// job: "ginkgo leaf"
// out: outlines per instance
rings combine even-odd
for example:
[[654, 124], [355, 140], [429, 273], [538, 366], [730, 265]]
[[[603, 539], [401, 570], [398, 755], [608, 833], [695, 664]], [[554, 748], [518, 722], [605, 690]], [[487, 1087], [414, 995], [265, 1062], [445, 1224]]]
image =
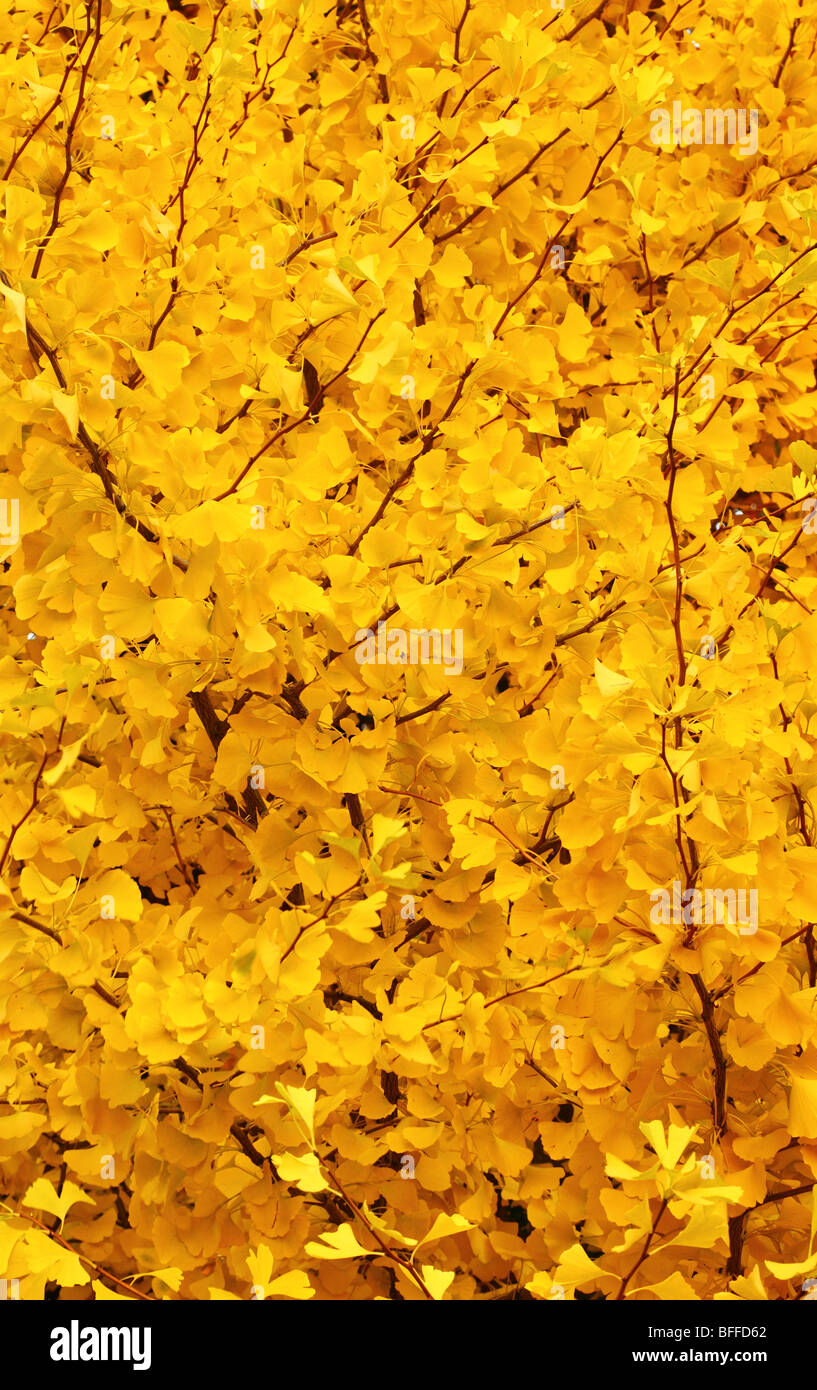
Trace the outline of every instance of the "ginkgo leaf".
[[115, 216], [101, 208], [97, 208], [81, 219], [76, 227], [72, 228], [72, 238], [80, 244], [88, 245], [94, 250], [100, 252], [109, 250], [117, 244], [119, 237], [119, 230]]
[[817, 1076], [795, 1075], [791, 1076], [791, 1084], [789, 1102], [789, 1128], [791, 1133], [798, 1136], [817, 1137]]
[[151, 387], [159, 397], [164, 397], [180, 383], [182, 370], [187, 366], [190, 360], [189, 352], [183, 345], [176, 342], [165, 341], [158, 344], [148, 352], [133, 348], [133, 357]]
[[417, 1247], [443, 1239], [447, 1236], [461, 1233], [466, 1230], [471, 1229], [473, 1223], [458, 1215], [441, 1213], [436, 1218], [432, 1227], [418, 1243]]
[[319, 1242], [310, 1242], [305, 1246], [306, 1253], [320, 1260], [332, 1260], [353, 1258], [370, 1253], [364, 1249], [357, 1240], [349, 1223], [343, 1223], [333, 1232], [323, 1232]]
[[357, 302], [354, 296], [342, 282], [334, 269], [330, 269], [324, 277], [318, 297], [313, 301], [310, 311], [310, 323], [317, 325], [357, 307]]
[[[693, 1285], [678, 1271], [674, 1271], [663, 1280], [658, 1283], [650, 1285], [641, 1285], [634, 1294], [646, 1291], [653, 1293], [658, 1299], [668, 1301], [685, 1301], [696, 1300], [697, 1296]], [[625, 1290], [625, 1298], [630, 1294], [630, 1290]]]
[[317, 1156], [311, 1152], [301, 1157], [290, 1154], [273, 1154], [273, 1160], [282, 1179], [294, 1183], [304, 1191], [317, 1192], [327, 1189], [328, 1184], [321, 1171]]
[[91, 1281], [94, 1292], [95, 1301], [112, 1301], [135, 1302], [139, 1302], [138, 1296], [134, 1294], [133, 1298], [129, 1298], [127, 1294], [122, 1293], [104, 1284], [102, 1280], [96, 1279]]
[[616, 695], [630, 689], [633, 684], [631, 679], [609, 668], [597, 659], [594, 665], [595, 679], [603, 695], [608, 696]]
[[659, 1120], [641, 1123], [640, 1128], [650, 1142], [663, 1166], [669, 1170], [675, 1169], [683, 1152], [695, 1137], [697, 1132], [697, 1127], [692, 1127], [669, 1124], [665, 1135], [664, 1127]]
[[604, 1272], [589, 1257], [586, 1252], [580, 1244], [575, 1243], [563, 1252], [559, 1260], [555, 1275], [557, 1281], [569, 1287], [584, 1287], [587, 1283], [597, 1280]]
[[267, 1296], [307, 1300], [315, 1297], [315, 1291], [304, 1271], [294, 1270], [278, 1276], [267, 1285]]
[[93, 1201], [85, 1191], [69, 1180], [63, 1182], [61, 1193], [45, 1178], [39, 1178], [28, 1188], [22, 1200], [23, 1205], [46, 1211], [58, 1217], [61, 1225], [68, 1211], [78, 1203], [93, 1205]]
[[0, 294], [5, 298], [11, 309], [16, 320], [18, 326], [24, 333], [26, 330], [26, 302], [24, 294], [8, 285], [4, 280], [0, 280]]
[[804, 1261], [789, 1263], [782, 1263], [769, 1260], [765, 1260], [766, 1267], [775, 1277], [786, 1280], [802, 1275], [812, 1273], [817, 1267], [817, 1251], [814, 1255], [808, 1256]]
[[421, 1273], [424, 1284], [435, 1300], [441, 1301], [453, 1282], [455, 1276], [453, 1271], [445, 1271], [426, 1265], [421, 1265]]
[[277, 1096], [264, 1095], [255, 1102], [256, 1105], [284, 1105], [293, 1115], [302, 1131], [304, 1138], [314, 1147], [315, 1142], [314, 1121], [315, 1103], [316, 1099], [315, 1092], [308, 1089], [285, 1085], [280, 1082], [276, 1084]]

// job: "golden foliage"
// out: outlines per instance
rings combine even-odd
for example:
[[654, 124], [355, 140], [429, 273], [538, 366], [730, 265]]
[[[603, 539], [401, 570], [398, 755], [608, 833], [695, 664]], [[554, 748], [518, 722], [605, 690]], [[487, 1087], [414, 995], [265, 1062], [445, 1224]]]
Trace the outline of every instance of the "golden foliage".
[[[817, 998], [815, 788], [817, 239], [814, 176], [817, 15], [789, 0], [489, 5], [486, 0], [197, 3], [16, 0], [0, 17], [2, 208], [0, 351], [4, 656], [0, 662], [0, 1173], [4, 1194], [0, 1268], [32, 1300], [57, 1284], [67, 1298], [796, 1298], [817, 1264]], [[693, 143], [696, 119], [741, 110], [737, 138]]]

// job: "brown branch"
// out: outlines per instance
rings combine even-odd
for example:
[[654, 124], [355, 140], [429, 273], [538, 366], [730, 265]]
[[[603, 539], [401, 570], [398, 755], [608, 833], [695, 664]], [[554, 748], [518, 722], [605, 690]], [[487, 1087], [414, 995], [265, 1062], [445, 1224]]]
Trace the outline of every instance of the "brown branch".
[[[260, 1153], [253, 1143], [246, 1131], [242, 1122], [236, 1121], [230, 1125], [230, 1132], [237, 1141], [245, 1154], [256, 1166], [261, 1167], [268, 1165], [273, 1175], [277, 1180], [277, 1174], [271, 1160]], [[184, 1057], [179, 1056], [170, 1064], [177, 1068], [203, 1095], [205, 1090], [198, 1070], [188, 1063]]]
[[447, 701], [450, 697], [450, 692], [446, 692], [421, 708], [408, 714], [404, 714], [396, 717], [395, 722], [396, 725], [401, 725], [423, 716], [434, 711]]
[[606, 0], [601, 0], [594, 10], [578, 23], [565, 35], [561, 41], [568, 42], [574, 38], [585, 26], [600, 16], [605, 7]]
[[[109, 455], [95, 443], [83, 421], [79, 418], [77, 428], [77, 438], [89, 456], [91, 469], [101, 482], [106, 496], [125, 523], [150, 544], [159, 544], [160, 537], [130, 512], [121, 496], [108, 464]], [[33, 326], [26, 316], [26, 334], [29, 350], [36, 367], [40, 370], [40, 358], [45, 356], [61, 389], [67, 391], [67, 381], [60, 365], [56, 351]], [[183, 572], [187, 571], [188, 563], [173, 553], [171, 562]], [[4, 271], [0, 268], [0, 280], [11, 289], [11, 283]]]
[[471, 0], [465, 0], [464, 10], [455, 30], [454, 49], [454, 62], [460, 63], [460, 46], [463, 28], [471, 8]]
[[[371, 47], [371, 27], [366, 8], [366, 0], [358, 0], [358, 9], [363, 31], [365, 50], [372, 68], [376, 70], [376, 59]], [[386, 104], [390, 101], [387, 77], [382, 73], [376, 73], [381, 101]]]
[[642, 232], [641, 239], [642, 254], [647, 280], [649, 303], [650, 325], [654, 345], [657, 353], [661, 351], [660, 340], [654, 318], [656, 308], [654, 296], [654, 285], [652, 273], [650, 269], [647, 252], [647, 239], [646, 234]]
[[554, 646], [558, 647], [590, 631], [600, 623], [606, 621], [625, 606], [625, 600], [620, 600], [598, 615], [580, 627], [555, 637]]
[[[208, 77], [201, 107], [193, 127], [193, 143], [184, 174], [178, 190], [165, 212], [178, 200], [179, 206], [179, 219], [177, 232], [170, 258], [173, 271], [177, 268], [182, 239], [187, 221], [185, 205], [185, 196], [196, 168], [201, 161], [199, 143], [209, 122], [209, 109], [212, 79]], [[179, 276], [175, 273], [171, 277], [169, 298], [151, 329], [147, 346], [148, 353], [153, 350], [161, 327], [171, 311], [179, 295]], [[138, 368], [128, 381], [128, 389], [133, 389], [145, 376]]]
[[700, 975], [691, 973], [690, 978], [702, 1003], [702, 1017], [706, 1031], [715, 1071], [714, 1080], [714, 1093], [712, 1105], [713, 1117], [716, 1135], [720, 1136], [726, 1125], [726, 1079], [727, 1065], [714, 1015], [714, 1002]]
[[288, 255], [284, 263], [286, 267], [300, 254], [313, 246], [337, 237], [338, 233], [334, 231], [315, 236], [308, 236], [292, 251]]
[[[453, 227], [433, 238], [435, 245], [440, 243], [456, 235], [483, 213], [491, 209], [499, 197], [529, 172], [543, 155], [557, 144], [569, 131], [569, 127], [564, 127], [556, 136], [541, 145], [521, 168], [497, 186], [490, 194], [491, 202], [489, 206], [481, 205], [475, 208]], [[609, 87], [581, 109], [587, 112], [613, 92], [613, 87]]]
[[0, 181], [7, 181], [17, 162], [31, 141], [45, 124], [59, 105], [67, 82], [79, 59], [81, 46], [72, 56], [65, 68], [61, 82], [54, 100], [30, 131], [21, 144], [11, 157], [4, 172], [0, 178]]
[[[737, 314], [764, 295], [805, 256], [817, 249], [817, 242], [806, 247], [756, 291], [730, 308], [713, 334], [713, 339], [719, 338], [728, 324]], [[693, 374], [710, 351], [708, 344], [693, 361], [690, 367], [680, 378], [681, 382], [686, 381]], [[666, 396], [672, 388], [668, 388], [662, 393], [662, 398]]]
[[[771, 561], [764, 573], [760, 586], [739, 612], [735, 621], [739, 621], [745, 614], [761, 597], [776, 567], [794, 547], [804, 533], [805, 519], [801, 523], [794, 537], [780, 554], [773, 556]], [[727, 641], [735, 629], [735, 623], [729, 623], [717, 640], [718, 646]]]
[[307, 930], [325, 920], [336, 903], [360, 886], [363, 877], [358, 877], [355, 883], [340, 893], [333, 896], [319, 915], [300, 927], [291, 943], [282, 954], [280, 964], [284, 963], [295, 948]]
[[373, 1017], [382, 1022], [382, 1012], [374, 1003], [361, 997], [344, 991], [335, 984], [324, 991], [325, 1002], [331, 1006], [335, 1002], [357, 1003]]
[[[62, 938], [58, 932], [42, 923], [28, 914], [15, 909], [11, 914], [13, 918], [22, 922], [46, 936], [62, 948], [64, 943]], [[108, 1004], [119, 1012], [119, 1004], [113, 995], [102, 985], [97, 980], [89, 987]]]
[[12, 825], [0, 861], [0, 873], [1, 875], [11, 850], [12, 845], [17, 833], [38, 807], [40, 783], [48, 761], [52, 754], [60, 751], [61, 741], [67, 718], [63, 716], [57, 735], [57, 742], [54, 750], [45, 750], [35, 776], [32, 788], [31, 803], [19, 820]]
[[668, 1204], [668, 1198], [663, 1198], [653, 1222], [652, 1227], [645, 1240], [641, 1253], [627, 1275], [623, 1276], [615, 1301], [620, 1301], [624, 1299], [627, 1287], [630, 1281], [647, 1258], [651, 1244], [657, 1232], [658, 1225]]
[[[529, 985], [505, 992], [484, 1002], [484, 1008], [492, 1007], [497, 1004], [525, 993], [543, 988], [552, 983], [582, 968], [579, 963], [543, 980], [537, 981]], [[423, 1032], [449, 1022], [455, 1021], [462, 1016], [463, 1010], [459, 1010], [458, 1012], [441, 1018], [424, 1025], [420, 1032]]]
[[39, 922], [28, 914], [18, 910], [14, 910], [11, 914], [13, 918], [22, 922], [50, 938], [60, 946], [63, 945], [62, 939], [58, 933], [53, 929]]
[[742, 1272], [742, 1253], [746, 1232], [746, 1226], [749, 1213], [748, 1210], [729, 1217], [728, 1222], [729, 1248], [730, 1252], [725, 1272], [729, 1278], [739, 1277]]
[[773, 87], [778, 86], [785, 66], [793, 50], [795, 36], [798, 28], [801, 22], [801, 17], [797, 17], [793, 21], [790, 28], [788, 43], [785, 51], [781, 59], [772, 82]]
[[678, 418], [680, 374], [680, 365], [675, 369], [675, 375], [672, 416], [667, 434], [667, 445], [666, 458], [670, 480], [667, 498], [665, 504], [671, 536], [675, 571], [675, 599], [673, 619], [673, 625], [678, 662], [678, 686], [684, 686], [686, 678], [687, 665], [683, 647], [680, 619], [683, 582], [681, 567], [679, 538], [673, 510], [673, 498], [677, 472], [677, 463], [674, 450], [673, 439], [675, 426]]
[[739, 224], [739, 218], [735, 218], [730, 222], [717, 229], [698, 250], [691, 254], [682, 262], [681, 269], [685, 269], [689, 265], [702, 257], [716, 239]]
[[[315, 404], [315, 399], [307, 403], [305, 410], [286, 425], [280, 428], [266, 440], [245, 465], [227, 489], [216, 497], [214, 501], [222, 501], [235, 492], [256, 462], [279, 440], [310, 418]], [[325, 397], [330, 387], [343, 377], [354, 361], [375, 323], [386, 312], [384, 307], [376, 313], [369, 321], [353, 352], [343, 365], [320, 389], [320, 394]]]
[[297, 19], [289, 33], [280, 54], [272, 63], [268, 64], [264, 77], [258, 90], [251, 95], [245, 95], [243, 99], [243, 115], [230, 128], [229, 134], [232, 140], [248, 119], [249, 106], [261, 96], [265, 90], [267, 81], [272, 70], [285, 58], [292, 40], [297, 30]]
[[513, 863], [522, 865], [531, 855], [538, 856], [544, 852], [560, 848], [562, 843], [557, 836], [551, 837], [549, 833], [550, 825], [554, 815], [572, 802], [575, 798], [575, 793], [570, 793], [564, 801], [556, 803], [549, 808], [542, 831], [534, 844], [527, 851], [518, 853], [514, 858]]
[[817, 1183], [817, 1179], [811, 1181], [790, 1189], [784, 1190], [780, 1190], [769, 1195], [757, 1203], [750, 1211], [766, 1205], [775, 1203], [786, 1198], [805, 1194], [813, 1190]]
[[748, 1221], [753, 1212], [764, 1206], [776, 1203], [789, 1197], [804, 1195], [812, 1191], [817, 1183], [817, 1179], [792, 1188], [772, 1193], [749, 1208], [730, 1218], [728, 1222], [730, 1253], [725, 1272], [729, 1278], [736, 1278], [742, 1273], [742, 1250], [746, 1238]]
[[[190, 697], [192, 705], [216, 753], [223, 738], [229, 729], [229, 722], [216, 714], [210, 695], [209, 690], [206, 686], [203, 690], [191, 692]], [[248, 780], [242, 794], [245, 810], [243, 818], [254, 830], [257, 826], [259, 818], [263, 818], [267, 813], [267, 806], [257, 789], [251, 786]]]
[[[761, 961], [731, 983], [724, 986], [712, 993], [713, 1004], [718, 1002], [722, 998], [737, 984], [743, 983], [746, 979], [750, 978], [760, 971], [767, 962]], [[802, 927], [798, 931], [783, 939], [780, 943], [781, 948], [804, 935], [810, 928]]]
[[359, 796], [355, 793], [347, 793], [341, 798], [346, 806], [354, 829], [360, 834], [368, 853], [371, 854], [365, 818]]
[[196, 892], [196, 885], [193, 879], [188, 866], [181, 854], [170, 810], [162, 806], [162, 810], [167, 820], [171, 835], [172, 842], [177, 862], [187, 885], [192, 892]]
[[[101, 39], [102, 13], [102, 0], [96, 0], [96, 17], [94, 34], [90, 52], [82, 66], [77, 100], [66, 131], [64, 168], [54, 196], [49, 227], [39, 243], [30, 278], [37, 279], [48, 246], [59, 225], [62, 199], [73, 168], [73, 142], [77, 126], [85, 101], [85, 91], [92, 63]], [[92, 8], [90, 4], [87, 9], [87, 25], [85, 34], [77, 56], [81, 53], [91, 34], [91, 20]]]
[[124, 1290], [136, 1299], [143, 1301], [157, 1301], [153, 1296], [142, 1293], [132, 1286], [115, 1276], [84, 1254], [77, 1250], [57, 1232], [35, 1218], [25, 1213], [14, 1213], [47, 1234], [47, 1236], [96, 1272], [99, 1276], [103, 1277]]
[[[491, 544], [492, 548], [507, 545], [536, 531], [542, 527], [551, 524], [552, 518], [548, 516], [507, 536], [498, 537]], [[557, 646], [588, 630], [620, 608], [624, 606], [622, 601], [606, 612], [594, 619], [584, 627], [556, 639]], [[472, 554], [466, 554], [435, 578], [433, 584], [438, 585], [452, 578], [465, 565], [474, 558]], [[370, 630], [374, 631], [380, 622], [386, 622], [399, 611], [399, 604], [394, 604], [385, 609], [368, 625]], [[382, 502], [377, 512], [357, 538], [356, 545], [360, 543], [365, 533], [385, 511], [385, 506]], [[323, 664], [326, 668], [344, 652], [335, 652], [325, 658]], [[575, 509], [579, 503], [574, 500], [562, 509], [565, 514]], [[388, 501], [402, 480], [398, 479], [398, 483], [389, 489], [389, 493], [384, 501]], [[358, 643], [351, 643], [345, 651], [352, 651]], [[411, 461], [412, 467], [420, 455]]]
[[[805, 845], [812, 848], [813, 843], [806, 819], [805, 803], [802, 792], [793, 780], [793, 769], [788, 757], [784, 755], [784, 765], [790, 780], [790, 785], [797, 806], [799, 830]], [[805, 929], [805, 939], [808, 968], [809, 987], [813, 989], [817, 984], [817, 947], [814, 936], [814, 924], [809, 924]], [[788, 729], [791, 719], [780, 702], [777, 706], [780, 710], [784, 733]], [[771, 661], [776, 680], [780, 679], [776, 653], [771, 651]]]
[[365, 1214], [350, 1197], [334, 1170], [330, 1168], [325, 1160], [320, 1160], [321, 1166], [328, 1176], [330, 1183], [352, 1212], [375, 1241], [386, 1258], [400, 1269], [406, 1277], [416, 1284], [427, 1300], [434, 1301], [432, 1295], [420, 1274], [416, 1270], [409, 1259], [389, 1247]]

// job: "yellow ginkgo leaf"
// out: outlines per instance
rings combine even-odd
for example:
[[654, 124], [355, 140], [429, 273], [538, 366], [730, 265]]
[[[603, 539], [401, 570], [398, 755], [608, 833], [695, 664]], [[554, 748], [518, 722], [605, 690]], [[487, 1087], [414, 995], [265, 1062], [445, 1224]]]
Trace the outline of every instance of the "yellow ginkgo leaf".
[[613, 670], [596, 658], [594, 665], [594, 675], [601, 693], [606, 696], [614, 696], [632, 688], [633, 680]]
[[333, 1260], [355, 1258], [369, 1253], [358, 1241], [350, 1224], [344, 1222], [335, 1232], [323, 1232], [319, 1242], [308, 1242], [305, 1247], [306, 1253], [319, 1260]]
[[93, 1199], [82, 1189], [69, 1180], [63, 1181], [61, 1193], [45, 1178], [39, 1178], [28, 1188], [22, 1200], [24, 1206], [46, 1211], [58, 1217], [61, 1225], [71, 1207], [79, 1203], [94, 1205]]

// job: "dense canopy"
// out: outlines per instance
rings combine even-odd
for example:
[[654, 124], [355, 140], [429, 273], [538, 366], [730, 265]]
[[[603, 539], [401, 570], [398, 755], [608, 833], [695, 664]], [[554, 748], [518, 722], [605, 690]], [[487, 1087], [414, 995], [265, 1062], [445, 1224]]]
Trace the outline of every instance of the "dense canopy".
[[255, 0], [11, 0], [0, 16], [0, 443], [0, 631], [0, 1269], [26, 1299], [634, 1299], [797, 1299], [817, 1267], [817, 824], [815, 817], [817, 434], [817, 10], [793, 0], [578, 0], [574, 5], [516, 0]]

